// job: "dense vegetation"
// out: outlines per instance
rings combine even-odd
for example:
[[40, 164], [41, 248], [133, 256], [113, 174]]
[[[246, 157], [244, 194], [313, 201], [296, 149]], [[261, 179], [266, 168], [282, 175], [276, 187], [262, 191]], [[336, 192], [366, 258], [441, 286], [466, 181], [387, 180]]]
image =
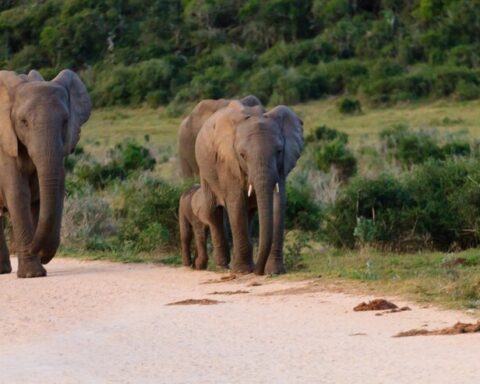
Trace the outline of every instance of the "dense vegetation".
[[371, 103], [389, 103], [422, 98], [452, 97], [463, 100], [480, 97], [480, 0], [169, 0], [10, 0], [0, 2], [0, 59], [2, 66], [23, 72], [35, 67], [50, 78], [62, 68], [69, 67], [79, 71], [91, 90], [96, 106], [147, 102], [153, 106], [172, 103], [172, 107], [203, 98], [215, 98], [254, 93], [266, 103], [294, 103], [329, 95], [348, 93], [360, 95]]

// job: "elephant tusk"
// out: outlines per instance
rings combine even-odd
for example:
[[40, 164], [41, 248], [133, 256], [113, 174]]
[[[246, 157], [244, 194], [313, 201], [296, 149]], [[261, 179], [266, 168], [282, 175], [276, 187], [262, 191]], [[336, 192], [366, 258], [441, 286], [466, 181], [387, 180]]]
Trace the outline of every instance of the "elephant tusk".
[[279, 193], [280, 191], [279, 184], [277, 181], [276, 186], [276, 192]]
[[247, 194], [249, 198], [251, 196], [252, 190], [253, 188], [251, 184], [250, 183], [248, 190], [248, 194]]

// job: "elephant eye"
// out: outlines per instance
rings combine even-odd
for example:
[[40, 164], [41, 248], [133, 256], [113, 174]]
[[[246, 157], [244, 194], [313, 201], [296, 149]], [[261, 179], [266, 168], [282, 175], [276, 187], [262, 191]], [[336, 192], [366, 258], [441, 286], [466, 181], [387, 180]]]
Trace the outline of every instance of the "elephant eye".
[[240, 155], [243, 160], [245, 160], [246, 156], [247, 155], [243, 152], [241, 152]]
[[21, 119], [21, 122], [24, 127], [28, 127], [28, 121], [25, 119]]

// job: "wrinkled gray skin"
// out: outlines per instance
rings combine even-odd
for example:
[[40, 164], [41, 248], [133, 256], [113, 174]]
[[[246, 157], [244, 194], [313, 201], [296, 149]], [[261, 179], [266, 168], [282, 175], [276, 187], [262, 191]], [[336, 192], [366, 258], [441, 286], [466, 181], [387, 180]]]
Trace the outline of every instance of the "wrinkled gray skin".
[[[18, 258], [18, 278], [46, 276], [46, 271], [42, 264], [48, 263], [54, 256], [59, 245], [65, 181], [64, 160], [65, 156], [72, 152], [79, 139], [81, 125], [89, 119], [91, 104], [86, 88], [77, 75], [69, 70], [63, 70], [53, 81], [44, 81], [38, 72], [32, 71], [27, 75], [18, 75], [10, 71], [0, 71], [0, 211], [8, 212], [12, 225], [15, 252]], [[4, 237], [3, 228], [0, 228], [0, 273], [11, 273], [9, 253]]]
[[[232, 268], [234, 272], [248, 273], [253, 271], [260, 275], [265, 273], [274, 274], [284, 273], [283, 252], [284, 222], [286, 202], [285, 192], [286, 178], [295, 165], [303, 148], [303, 123], [288, 107], [279, 106], [266, 113], [262, 107], [246, 107], [237, 101], [232, 101], [228, 106], [217, 111], [204, 123], [198, 134], [195, 146], [196, 160], [200, 175], [202, 199], [202, 206], [195, 208], [198, 216], [210, 226], [213, 247], [220, 247], [225, 240], [225, 231], [218, 212], [222, 207], [226, 208], [232, 231], [233, 245], [233, 259]], [[251, 232], [252, 219], [257, 208], [259, 217], [259, 244], [256, 266], [253, 262]]]
[[[196, 138], [201, 128], [210, 116], [219, 110], [226, 107], [231, 101], [226, 99], [212, 100], [214, 99], [206, 99], [197, 104], [190, 114], [182, 122], [179, 128], [179, 133], [178, 148], [181, 170], [183, 178], [188, 179], [198, 177], [199, 171], [195, 157], [195, 144]], [[243, 105], [252, 107], [257, 106], [261, 106], [261, 102], [254, 95], [249, 95], [240, 100]]]
[[[196, 212], [203, 204], [203, 194], [201, 193], [199, 185], [196, 185], [181, 195], [179, 207], [179, 223], [181, 243], [182, 259], [183, 266], [191, 266], [196, 269], [203, 270], [207, 268], [208, 264], [207, 242], [208, 230], [208, 225], [200, 220]], [[228, 268], [229, 256], [228, 244], [224, 243], [222, 247], [222, 252], [219, 254], [214, 252], [214, 258], [218, 266], [224, 268]], [[191, 244], [193, 239], [195, 243], [195, 254], [193, 260], [191, 256]], [[227, 255], [226, 260], [221, 256], [225, 254]]]

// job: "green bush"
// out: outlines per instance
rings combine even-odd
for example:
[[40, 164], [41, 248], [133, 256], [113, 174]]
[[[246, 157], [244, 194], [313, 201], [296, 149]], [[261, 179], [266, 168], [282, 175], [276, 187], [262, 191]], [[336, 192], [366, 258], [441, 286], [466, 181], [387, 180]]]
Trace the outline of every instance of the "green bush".
[[114, 214], [119, 223], [116, 243], [122, 246], [131, 246], [137, 251], [151, 251], [161, 247], [166, 248], [176, 247], [179, 241], [178, 224], [178, 209], [179, 199], [183, 189], [178, 186], [170, 184], [165, 181], [148, 176], [143, 176], [136, 179], [132, 179], [120, 186], [120, 197], [122, 204], [114, 209]]
[[406, 125], [396, 125], [380, 132], [380, 138], [385, 150], [387, 157], [400, 163], [404, 167], [408, 168], [415, 164], [419, 164], [431, 159], [443, 159], [444, 155], [436, 139], [431, 134], [422, 131], [416, 132], [410, 131]]
[[317, 168], [325, 172], [329, 172], [332, 168], [335, 170], [340, 181], [345, 181], [355, 174], [357, 169], [357, 161], [354, 155], [347, 147], [345, 142], [340, 138], [323, 143], [318, 148], [316, 154], [316, 160]]
[[361, 105], [359, 100], [347, 97], [343, 97], [345, 98], [340, 99], [337, 104], [337, 107], [340, 113], [345, 114], [356, 114], [361, 113]]
[[398, 225], [398, 215], [402, 215], [406, 207], [410, 205], [410, 198], [401, 183], [391, 176], [382, 175], [377, 179], [371, 180], [360, 177], [354, 178], [346, 188], [340, 191], [336, 201], [327, 213], [327, 220], [325, 232], [326, 240], [338, 247], [354, 247], [356, 243], [356, 237], [363, 243], [370, 243], [383, 245], [393, 243], [403, 231]]
[[468, 100], [472, 100], [480, 98], [480, 85], [473, 82], [462, 80], [460, 81], [459, 81], [456, 87], [456, 98], [459, 100], [463, 101]]
[[80, 148], [66, 159], [66, 168], [71, 174], [66, 183], [67, 192], [78, 192], [85, 188], [85, 186], [92, 186], [97, 189], [103, 189], [110, 183], [115, 180], [124, 180], [132, 173], [139, 170], [152, 170], [156, 162], [147, 148], [131, 140], [127, 139], [117, 145], [112, 149], [108, 151], [106, 163], [102, 164], [88, 153], [86, 153]]
[[408, 169], [414, 165], [423, 163], [429, 160], [444, 160], [448, 158], [461, 156], [466, 157], [472, 153], [470, 143], [454, 136], [444, 139], [445, 143], [441, 143], [441, 135], [435, 130], [431, 132], [421, 131], [410, 131], [406, 125], [396, 125], [383, 130], [379, 134], [384, 154], [388, 159], [393, 160]]
[[321, 214], [321, 208], [315, 200], [312, 191], [306, 185], [305, 180], [301, 181], [290, 179], [287, 183], [286, 189], [287, 201], [285, 223], [286, 229], [298, 229], [304, 231], [315, 231], [319, 229], [322, 215]]
[[315, 129], [312, 133], [306, 136], [305, 140], [306, 142], [325, 141], [330, 141], [338, 139], [340, 141], [346, 144], [348, 141], [348, 135], [335, 129], [330, 128], [325, 125], [321, 125]]
[[325, 231], [326, 240], [336, 246], [351, 247], [358, 245], [368, 245], [383, 249], [409, 251], [431, 248], [445, 250], [478, 246], [480, 238], [480, 192], [478, 181], [480, 177], [480, 169], [478, 161], [466, 160], [447, 160], [440, 166], [433, 160], [417, 167], [411, 172], [399, 176], [383, 175], [373, 180], [361, 177], [354, 178], [348, 186], [340, 192], [337, 200], [326, 214], [327, 221]]

